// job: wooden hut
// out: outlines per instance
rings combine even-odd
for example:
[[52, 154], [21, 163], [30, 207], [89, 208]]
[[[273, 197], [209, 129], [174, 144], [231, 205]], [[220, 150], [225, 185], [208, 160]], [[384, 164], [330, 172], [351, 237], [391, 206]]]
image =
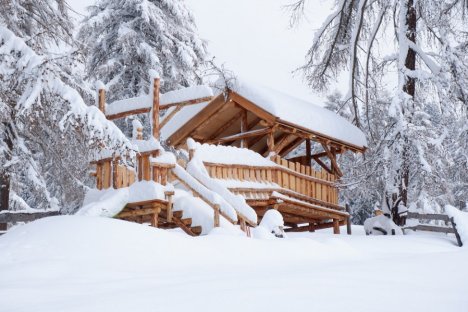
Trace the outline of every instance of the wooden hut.
[[[335, 233], [339, 233], [339, 226], [347, 223], [349, 215], [339, 203], [336, 182], [343, 174], [338, 164], [337, 156], [347, 151], [364, 152], [366, 148], [366, 141], [362, 132], [344, 119], [329, 111], [283, 93], [263, 87], [237, 81], [235, 85], [214, 96], [203, 85], [159, 95], [159, 82], [156, 78], [151, 95], [115, 102], [106, 107], [102, 94], [100, 108], [105, 112], [108, 119], [115, 119], [143, 113], [150, 113], [152, 117], [152, 134], [155, 139], [162, 139], [173, 148], [189, 150], [190, 157], [195, 155], [200, 159], [213, 182], [244, 198], [247, 204], [255, 210], [260, 220], [268, 209], [276, 209], [283, 214], [287, 231], [310, 231], [333, 226]], [[135, 181], [149, 180], [165, 184], [177, 179], [189, 188], [195, 196], [200, 197], [214, 209], [214, 223], [218, 225], [220, 216], [234, 224], [238, 221], [230, 217], [204, 195], [198, 192], [199, 188], [192, 186], [173, 170], [175, 166], [154, 162], [159, 153], [155, 148], [139, 153], [136, 169], [120, 168], [115, 157], [97, 160], [97, 187], [128, 187]], [[173, 201], [170, 196], [153, 203], [129, 203], [123, 214], [127, 216], [140, 216], [143, 208], [154, 207], [149, 217], [153, 224], [168, 227], [191, 223], [178, 218], [175, 224], [171, 206]], [[244, 230], [249, 226], [256, 226], [257, 221], [237, 211], [238, 220]], [[302, 155], [287, 156], [300, 146], [304, 146]], [[202, 186], [209, 189], [211, 183], [201, 182]], [[199, 234], [201, 230], [192, 231], [185, 230], [190, 234]], [[192, 139], [198, 143], [187, 144]]]

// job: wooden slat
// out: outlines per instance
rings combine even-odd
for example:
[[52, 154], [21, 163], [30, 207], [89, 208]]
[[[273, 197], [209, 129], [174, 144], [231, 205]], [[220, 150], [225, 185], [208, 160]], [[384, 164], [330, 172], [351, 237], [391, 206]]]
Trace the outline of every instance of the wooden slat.
[[1, 213], [0, 214], [0, 223], [9, 223], [26, 222], [30, 222], [38, 219], [47, 217], [60, 215], [59, 211], [36, 212], [30, 213], [25, 213], [17, 212], [5, 211]]
[[428, 220], [438, 220], [447, 222], [449, 221], [449, 217], [447, 215], [441, 214], [424, 214], [413, 212], [408, 212], [407, 215], [407, 219], [411, 219]]

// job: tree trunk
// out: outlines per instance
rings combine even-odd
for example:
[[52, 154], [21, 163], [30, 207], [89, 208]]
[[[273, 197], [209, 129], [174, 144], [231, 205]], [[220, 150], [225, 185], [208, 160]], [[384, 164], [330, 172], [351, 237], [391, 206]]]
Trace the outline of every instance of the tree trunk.
[[[400, 170], [399, 183], [399, 192], [398, 196], [394, 196], [394, 200], [392, 210], [393, 220], [398, 225], [404, 225], [405, 219], [400, 216], [398, 207], [400, 203], [407, 207], [408, 201], [408, 193], [409, 173], [410, 169], [409, 162], [409, 139], [405, 133], [402, 133], [403, 140], [402, 163]], [[406, 19], [405, 24], [407, 30], [405, 35], [408, 40], [416, 44], [417, 19], [416, 10], [414, 4], [414, 0], [407, 0], [406, 5]], [[412, 98], [409, 103], [410, 105], [403, 108], [414, 110], [414, 100], [416, 89], [416, 79], [405, 74], [405, 82], [403, 86], [403, 91]], [[406, 69], [413, 71], [416, 69], [416, 53], [413, 49], [409, 48], [405, 60], [405, 65]], [[410, 116], [412, 112], [405, 111], [403, 112]]]
[[[6, 168], [1, 168], [0, 173], [0, 211], [9, 209], [10, 181], [10, 175]], [[11, 134], [11, 127], [8, 123], [3, 123], [3, 125], [6, 130], [6, 135], [4, 139], [5, 144], [8, 148], [10, 150], [6, 152], [6, 159], [9, 160], [11, 159], [10, 152], [13, 148], [13, 143], [10, 136]], [[7, 230], [7, 223], [0, 223], [0, 231], [4, 231]]]

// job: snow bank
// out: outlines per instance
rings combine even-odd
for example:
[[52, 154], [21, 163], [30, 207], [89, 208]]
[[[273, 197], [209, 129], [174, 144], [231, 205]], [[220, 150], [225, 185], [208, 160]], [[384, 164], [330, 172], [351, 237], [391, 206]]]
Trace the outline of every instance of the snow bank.
[[252, 223], [257, 224], [257, 215], [255, 211], [247, 204], [245, 200], [242, 196], [233, 194], [223, 185], [216, 180], [211, 178], [205, 168], [202, 162], [198, 157], [198, 149], [197, 152], [192, 159], [187, 165], [187, 171], [207, 188], [217, 193], [225, 200], [239, 213], [248, 219]]
[[111, 218], [117, 215], [126, 205], [129, 201], [129, 189], [125, 188], [117, 189], [110, 188], [105, 190], [90, 189], [86, 193], [82, 208], [79, 209], [76, 213], [76, 215], [81, 216], [91, 216], [96, 217], [100, 216], [105, 217], [109, 217]]
[[456, 225], [456, 227], [464, 246], [466, 247], [468, 243], [468, 213], [466, 212], [461, 211], [455, 207], [454, 207], [450, 205], [446, 205], [445, 207], [445, 211], [449, 217], [453, 218]]
[[236, 79], [235, 85], [232, 89], [239, 94], [280, 119], [287, 122], [296, 124], [327, 136], [332, 137], [359, 147], [367, 147], [367, 142], [364, 133], [345, 119], [328, 110], [292, 96], [257, 84]]
[[190, 145], [195, 148], [197, 156], [204, 162], [209, 162], [223, 164], [232, 164], [245, 165], [269, 167], [273, 166], [277, 166], [277, 164], [270, 160], [251, 150], [244, 148], [240, 148], [232, 146], [228, 146], [207, 144], [202, 144], [195, 142]]
[[[333, 312], [337, 311], [384, 312], [407, 310], [418, 311], [464, 311], [468, 303], [466, 292], [468, 249], [457, 247], [449, 243], [453, 238], [424, 235], [366, 237], [355, 235], [348, 236], [320, 233], [288, 233], [289, 239], [260, 240], [226, 235], [209, 235], [197, 238], [115, 219], [62, 216], [42, 219], [13, 229], [0, 237], [0, 294], [2, 311], [72, 312], [107, 311], [119, 312], [138, 311], [210, 311], [239, 312], [308, 310]], [[384, 294], [390, 294], [400, 300], [384, 300]], [[225, 231], [216, 228], [214, 234]]]

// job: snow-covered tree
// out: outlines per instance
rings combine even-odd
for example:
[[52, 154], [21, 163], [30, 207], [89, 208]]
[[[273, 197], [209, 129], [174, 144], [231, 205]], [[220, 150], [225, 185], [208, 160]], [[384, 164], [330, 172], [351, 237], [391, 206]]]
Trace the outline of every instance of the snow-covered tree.
[[[453, 176], [449, 176], [453, 157], [457, 149], [454, 145], [448, 150], [449, 135], [462, 135], [453, 132], [452, 125], [466, 120], [468, 76], [467, 50], [468, 44], [466, 16], [468, 2], [463, 0], [446, 1], [414, 0], [369, 1], [365, 0], [340, 0], [335, 2], [334, 12], [330, 14], [316, 34], [312, 45], [307, 55], [307, 62], [302, 68], [310, 87], [324, 92], [341, 71], [349, 72], [349, 91], [342, 99], [353, 122], [368, 134], [370, 149], [365, 159], [373, 159], [372, 164], [381, 164], [374, 176], [381, 175], [380, 182], [369, 187], [375, 191], [379, 189], [382, 208], [390, 210], [397, 225], [402, 223], [401, 212], [412, 206], [419, 206], [422, 202], [433, 201], [443, 198], [450, 202], [454, 199], [443, 190], [442, 181], [449, 183]], [[382, 100], [389, 81], [397, 81], [389, 100]], [[307, 0], [299, 0], [293, 6], [296, 14], [302, 10]], [[466, 170], [463, 176], [457, 181], [466, 181]], [[364, 160], [360, 169], [366, 171], [364, 167], [368, 162]], [[369, 197], [369, 203], [373, 202], [374, 197]], [[372, 118], [380, 118], [374, 123]]]
[[85, 19], [79, 33], [79, 37], [87, 54], [86, 70], [88, 77], [94, 80], [100, 80], [107, 85], [109, 101], [137, 96], [149, 92], [150, 80], [149, 71], [154, 70], [158, 72], [162, 80], [161, 91], [165, 92], [199, 82], [199, 78], [196, 73], [197, 68], [203, 63], [206, 53], [204, 42], [198, 36], [193, 17], [186, 6], [184, 0], [98, 0], [96, 4], [88, 9], [90, 13]]
[[89, 158], [92, 148], [108, 144], [114, 146], [125, 146], [126, 140], [118, 129], [107, 121], [96, 108], [86, 106], [78, 90], [82, 92], [85, 88], [75, 70], [75, 62], [67, 44], [71, 43], [71, 22], [68, 18], [65, 1], [51, 0], [49, 1], [4, 1], [0, 15], [0, 162], [0, 203], [2, 209], [47, 208], [59, 208], [59, 204], [71, 208], [79, 204], [80, 195], [83, 191]]

